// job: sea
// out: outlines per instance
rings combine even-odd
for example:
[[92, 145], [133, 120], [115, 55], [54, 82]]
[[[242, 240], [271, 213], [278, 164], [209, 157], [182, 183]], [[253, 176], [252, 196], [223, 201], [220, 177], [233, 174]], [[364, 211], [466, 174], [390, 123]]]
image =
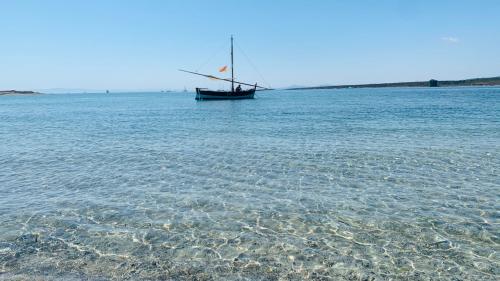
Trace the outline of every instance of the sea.
[[195, 101], [193, 93], [140, 93], [52, 94], [0, 97], [0, 280], [500, 280], [500, 87], [465, 88], [398, 88], [276, 91], [258, 92], [254, 100], [220, 101]]

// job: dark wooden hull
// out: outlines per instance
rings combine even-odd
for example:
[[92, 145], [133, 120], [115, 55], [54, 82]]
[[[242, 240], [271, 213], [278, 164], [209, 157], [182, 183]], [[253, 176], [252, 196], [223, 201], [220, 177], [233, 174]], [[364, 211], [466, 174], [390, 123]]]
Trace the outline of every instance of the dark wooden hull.
[[213, 91], [197, 88], [196, 89], [196, 100], [225, 100], [248, 99], [254, 99], [255, 89], [248, 90], [236, 92], [226, 91]]

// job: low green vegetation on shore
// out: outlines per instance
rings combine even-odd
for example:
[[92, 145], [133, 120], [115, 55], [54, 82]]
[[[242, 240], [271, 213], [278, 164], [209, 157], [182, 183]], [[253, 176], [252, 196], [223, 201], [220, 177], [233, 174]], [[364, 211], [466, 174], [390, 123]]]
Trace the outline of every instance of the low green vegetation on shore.
[[40, 93], [32, 91], [26, 91], [8, 90], [3, 90], [5, 91], [0, 91], [0, 95], [29, 95], [40, 94]]
[[500, 76], [495, 77], [487, 78], [478, 78], [462, 80], [452, 80], [440, 81], [432, 79], [429, 81], [405, 82], [389, 83], [357, 84], [359, 85], [345, 85], [325, 86], [309, 87], [291, 88], [291, 90], [312, 89], [332, 89], [355, 88], [372, 88], [395, 87], [448, 87], [471, 86], [495, 86], [500, 85]]

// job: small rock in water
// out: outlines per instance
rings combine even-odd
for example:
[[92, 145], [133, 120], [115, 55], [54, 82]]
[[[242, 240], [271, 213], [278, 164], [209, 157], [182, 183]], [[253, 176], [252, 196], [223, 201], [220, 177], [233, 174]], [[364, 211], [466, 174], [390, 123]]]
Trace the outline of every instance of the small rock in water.
[[37, 243], [38, 241], [38, 234], [34, 234], [28, 233], [30, 234], [24, 234], [18, 237], [17, 240], [24, 243], [29, 244]]

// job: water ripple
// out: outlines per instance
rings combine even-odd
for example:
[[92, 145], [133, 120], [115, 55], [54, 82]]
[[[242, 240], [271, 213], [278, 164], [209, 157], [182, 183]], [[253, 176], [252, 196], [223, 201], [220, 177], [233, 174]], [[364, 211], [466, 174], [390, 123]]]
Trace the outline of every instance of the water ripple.
[[262, 94], [254, 101], [199, 103], [182, 94], [53, 95], [26, 97], [3, 97], [0, 106], [0, 124], [2, 131], [0, 146], [0, 279], [29, 280], [35, 278], [65, 280], [221, 280], [497, 280], [500, 273], [500, 196], [499, 185], [500, 150], [499, 89], [422, 89], [317, 91]]

